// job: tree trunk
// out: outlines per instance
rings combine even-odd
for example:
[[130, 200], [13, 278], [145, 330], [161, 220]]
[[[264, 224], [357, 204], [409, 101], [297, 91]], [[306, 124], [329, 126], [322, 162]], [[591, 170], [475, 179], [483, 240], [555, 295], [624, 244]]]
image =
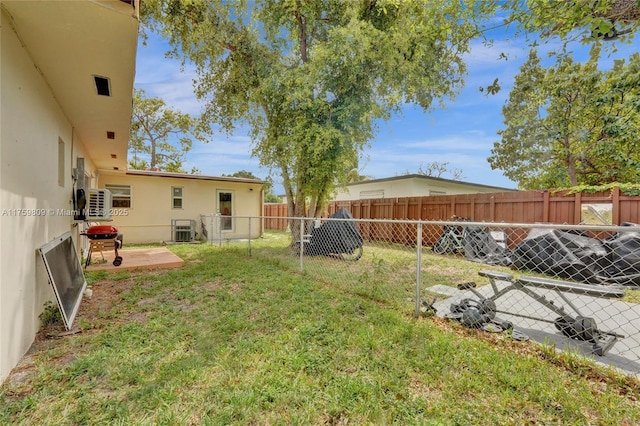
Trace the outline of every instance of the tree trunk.
[[152, 141], [151, 144], [150, 163], [150, 170], [155, 170], [156, 166], [156, 145], [154, 141]]
[[[300, 191], [294, 195], [292, 190], [287, 191], [288, 199], [287, 199], [289, 215], [289, 226], [292, 236], [292, 245], [295, 245], [295, 243], [302, 240], [302, 236], [300, 233], [300, 219], [292, 219], [295, 218], [302, 218], [306, 216], [305, 205], [305, 194], [300, 193]], [[303, 235], [307, 231], [303, 230]], [[292, 197], [288, 197], [290, 193]]]
[[567, 152], [566, 157], [566, 162], [568, 169], [571, 186], [577, 186], [577, 176], [576, 169], [575, 158], [570, 149], [571, 146], [570, 141], [568, 136], [565, 136], [564, 141], [565, 148]]

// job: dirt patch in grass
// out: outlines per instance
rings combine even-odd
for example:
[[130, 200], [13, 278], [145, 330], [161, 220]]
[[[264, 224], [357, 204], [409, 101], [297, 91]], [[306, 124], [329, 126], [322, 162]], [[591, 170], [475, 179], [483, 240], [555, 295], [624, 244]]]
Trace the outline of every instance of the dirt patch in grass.
[[[35, 370], [35, 366], [33, 356], [33, 352], [38, 350], [35, 343], [34, 343], [27, 354], [23, 358], [20, 362], [12, 371], [6, 380], [13, 385], [16, 385], [28, 382], [31, 378]], [[31, 389], [18, 392], [15, 396], [20, 396], [29, 393]]]
[[[91, 295], [86, 295], [83, 299], [74, 322], [74, 327], [71, 331], [67, 331], [63, 323], [54, 323], [40, 329], [36, 336], [32, 345], [20, 362], [12, 371], [6, 379], [8, 383], [17, 384], [28, 382], [35, 373], [36, 366], [35, 361], [36, 355], [43, 352], [52, 347], [57, 340], [72, 337], [80, 333], [89, 333], [94, 329], [102, 328], [96, 325], [103, 321], [103, 316], [119, 304], [122, 294], [129, 291], [135, 286], [140, 285], [133, 277], [122, 280], [101, 279], [98, 283], [88, 287]], [[62, 368], [72, 362], [76, 357], [78, 353], [64, 352], [53, 357], [51, 361]], [[78, 325], [79, 321], [94, 325], [87, 329], [79, 330]], [[138, 312], [123, 316], [130, 322], [131, 316], [142, 314]], [[137, 321], [142, 321], [144, 318], [133, 318]]]
[[140, 284], [136, 283], [134, 279], [129, 279], [120, 281], [108, 280], [102, 280], [98, 283], [91, 286], [90, 288], [92, 292], [91, 297], [85, 297], [82, 302], [78, 313], [78, 317], [90, 321], [97, 319], [101, 313], [111, 310], [122, 294], [129, 291], [135, 286]]
[[216, 291], [222, 288], [223, 285], [221, 281], [217, 280], [219, 281], [208, 281], [201, 285], [202, 290], [206, 292], [212, 291]]
[[438, 388], [437, 384], [431, 383], [426, 382], [422, 377], [418, 377], [418, 375], [414, 375], [410, 380], [408, 390], [412, 398], [422, 399], [430, 401], [441, 401], [443, 398], [443, 394], [442, 390]]

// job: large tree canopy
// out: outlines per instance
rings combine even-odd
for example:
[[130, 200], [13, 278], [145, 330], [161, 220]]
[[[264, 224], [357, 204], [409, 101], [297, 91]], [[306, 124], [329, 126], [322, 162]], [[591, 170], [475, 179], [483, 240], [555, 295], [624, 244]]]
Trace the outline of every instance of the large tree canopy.
[[[133, 156], [130, 162], [130, 167], [137, 169], [154, 169], [172, 172], [185, 172], [182, 168], [185, 154], [190, 150], [194, 139], [205, 142], [208, 129], [199, 119], [168, 107], [161, 98], [148, 98], [143, 90], [135, 89], [133, 99], [133, 110], [129, 144], [129, 149]], [[197, 172], [193, 168], [192, 173]]]
[[[276, 202], [278, 203], [282, 201], [277, 195], [273, 193], [273, 183], [270, 177], [263, 179], [264, 201], [270, 203]], [[251, 179], [262, 180], [251, 172], [246, 170], [241, 170], [229, 175], [222, 174], [222, 176], [227, 176]]]
[[619, 60], [609, 71], [599, 71], [597, 67], [600, 50], [596, 45], [589, 61], [583, 64], [575, 62], [569, 55], [559, 55], [555, 66], [544, 69], [535, 51], [531, 52], [529, 59], [522, 67], [503, 111], [506, 129], [499, 131], [502, 140], [494, 144], [489, 161], [492, 167], [503, 170], [506, 176], [517, 182], [522, 189], [559, 188], [581, 184], [594, 185], [615, 182], [627, 183], [640, 181], [640, 54], [634, 54], [626, 61]]
[[[427, 111], [437, 103], [455, 95], [462, 85], [466, 70], [463, 58], [470, 40], [482, 33], [481, 23], [489, 22], [498, 9], [507, 10], [509, 22], [518, 21], [524, 30], [565, 37], [578, 29], [597, 39], [609, 39], [635, 32], [638, 22], [637, 1], [615, 0], [574, 1], [520, 0], [514, 2], [462, 0], [437, 1], [371, 0], [352, 1], [332, 0], [144, 0], [142, 17], [146, 27], [161, 33], [170, 41], [173, 56], [195, 64], [198, 77], [194, 83], [196, 94], [206, 104], [204, 119], [231, 133], [240, 122], [251, 129], [253, 152], [263, 166], [280, 175], [289, 204], [289, 216], [317, 215], [336, 185], [347, 183], [367, 142], [375, 135], [377, 120], [388, 118], [405, 103], [417, 104]], [[531, 164], [549, 164], [549, 140], [572, 133], [561, 126], [554, 130], [522, 126], [522, 131], [530, 134], [510, 138], [505, 132], [503, 139], [529, 141], [514, 151], [529, 156], [527, 174], [510, 171], [512, 179], [532, 185]], [[536, 118], [551, 94], [536, 93], [542, 103], [536, 106], [520, 106], [520, 111], [505, 111], [512, 123], [527, 117]], [[578, 149], [577, 153], [566, 153], [564, 164], [571, 167], [583, 153]], [[531, 75], [548, 81], [550, 77], [530, 63]], [[513, 166], [499, 164], [500, 153], [495, 151], [492, 166], [512, 171]], [[581, 164], [567, 176], [578, 176], [586, 166]], [[601, 142], [599, 149], [611, 152], [613, 148]], [[558, 69], [559, 74], [572, 69], [569, 65]], [[542, 146], [530, 143], [535, 139], [543, 141]]]
[[169, 39], [176, 57], [193, 62], [197, 68], [196, 95], [206, 101], [205, 118], [229, 131], [240, 122], [249, 124], [254, 145], [253, 153], [263, 165], [280, 174], [292, 216], [304, 216], [307, 207], [313, 215], [330, 196], [335, 185], [345, 182], [356, 158], [376, 131], [375, 120], [387, 118], [405, 103], [416, 104], [428, 111], [437, 101], [454, 96], [462, 85], [466, 69], [461, 55], [468, 51], [468, 42], [479, 33], [475, 22], [484, 21], [495, 8], [495, 3], [471, 0], [441, 1], [402, 1], [268, 0], [256, 2], [221, 0], [144, 0], [143, 19], [149, 27], [161, 32]]
[[[636, 0], [549, 1], [545, 0], [518, 0], [513, 2], [505, 2], [503, 7], [510, 12], [506, 22], [518, 22], [525, 32], [539, 34], [543, 38], [556, 37], [568, 41], [579, 39], [592, 45], [592, 59], [584, 64], [576, 63], [569, 52], [563, 51], [556, 55], [557, 65], [547, 69], [543, 68], [534, 49], [516, 77], [514, 87], [503, 110], [505, 129], [498, 132], [502, 141], [495, 143], [489, 161], [493, 169], [500, 169], [523, 189], [574, 186], [578, 184], [595, 185], [614, 182], [636, 182], [639, 176], [638, 135], [638, 58], [635, 54], [625, 63], [617, 60], [612, 70], [604, 72], [597, 68], [601, 48], [615, 51], [615, 44], [607, 43], [613, 40], [631, 42], [640, 27], [640, 3]], [[492, 94], [500, 88], [497, 81], [486, 89]], [[535, 47], [539, 42], [537, 37], [531, 44]]]
[[609, 40], [620, 39], [629, 41], [640, 25], [640, 2], [636, 0], [558, 0], [554, 1], [544, 0], [515, 0], [504, 3], [503, 7], [511, 12], [508, 21], [518, 21], [525, 31], [539, 33], [548, 36], [557, 36], [564, 38], [571, 34], [579, 33], [586, 42], [594, 39]]

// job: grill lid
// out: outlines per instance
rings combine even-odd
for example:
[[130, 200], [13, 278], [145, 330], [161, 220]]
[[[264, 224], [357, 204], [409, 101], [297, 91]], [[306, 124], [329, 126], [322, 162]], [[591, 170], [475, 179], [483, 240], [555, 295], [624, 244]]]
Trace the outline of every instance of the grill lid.
[[83, 235], [85, 235], [91, 239], [111, 239], [117, 237], [118, 231], [116, 227], [108, 225], [93, 225], [95, 226], [90, 226], [87, 230]]
[[95, 226], [90, 226], [86, 232], [86, 233], [90, 235], [105, 234], [109, 234], [116, 233], [117, 235], [118, 230], [116, 227], [109, 225], [93, 225]]

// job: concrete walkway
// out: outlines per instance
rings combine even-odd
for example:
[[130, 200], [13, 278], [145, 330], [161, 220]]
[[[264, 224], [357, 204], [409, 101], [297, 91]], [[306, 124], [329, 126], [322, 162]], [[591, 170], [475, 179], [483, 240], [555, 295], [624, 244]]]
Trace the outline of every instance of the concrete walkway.
[[[571, 339], [561, 334], [552, 323], [534, 319], [519, 317], [511, 314], [518, 314], [553, 321], [558, 315], [523, 292], [515, 290], [507, 293], [495, 301], [499, 312], [496, 316], [501, 319], [511, 321], [516, 330], [528, 335], [531, 340], [549, 345], [554, 345], [557, 349], [578, 352], [601, 364], [614, 367], [625, 373], [640, 376], [640, 305], [616, 300], [597, 298], [589, 296], [563, 293], [567, 298], [580, 312], [582, 316], [594, 318], [600, 331], [610, 331], [623, 335], [603, 357], [592, 354], [592, 343]], [[472, 292], [441, 285], [437, 285], [425, 289], [449, 297], [434, 304], [440, 317], [449, 312], [451, 304], [466, 298], [478, 299]], [[564, 307], [571, 316], [576, 315], [558, 295], [555, 291], [536, 288], [535, 292]], [[476, 289], [486, 298], [494, 294], [490, 284]], [[509, 283], [498, 281], [496, 283], [499, 290], [506, 287]]]

